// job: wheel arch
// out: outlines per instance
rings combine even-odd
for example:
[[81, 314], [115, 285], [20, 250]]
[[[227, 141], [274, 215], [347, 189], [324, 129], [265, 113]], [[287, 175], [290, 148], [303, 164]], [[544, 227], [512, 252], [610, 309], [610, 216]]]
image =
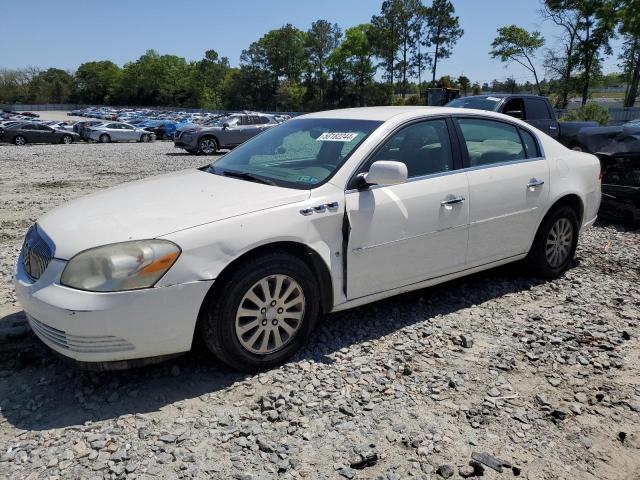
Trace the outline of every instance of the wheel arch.
[[583, 222], [585, 205], [583, 200], [577, 192], [569, 192], [561, 195], [552, 202], [540, 218], [537, 226], [529, 243], [529, 250], [530, 250], [534, 240], [542, 224], [549, 214], [556, 208], [563, 205], [569, 206], [575, 210], [578, 217], [578, 224], [581, 228]]
[[331, 311], [333, 307], [333, 285], [329, 267], [317, 251], [305, 244], [294, 241], [276, 241], [257, 246], [241, 254], [224, 267], [214, 282], [204, 299], [198, 317], [198, 324], [202, 317], [204, 308], [211, 299], [215, 297], [221, 287], [240, 266], [249, 260], [268, 253], [287, 253], [303, 261], [311, 270], [316, 278], [320, 295], [320, 310], [323, 314]]

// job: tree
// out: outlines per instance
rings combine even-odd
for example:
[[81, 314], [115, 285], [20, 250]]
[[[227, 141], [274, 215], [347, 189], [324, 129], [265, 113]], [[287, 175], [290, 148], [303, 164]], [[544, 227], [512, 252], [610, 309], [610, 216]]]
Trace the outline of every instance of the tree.
[[466, 96], [468, 92], [471, 83], [469, 78], [463, 75], [462, 75], [458, 77], [457, 82], [462, 92], [463, 96]]
[[241, 64], [256, 69], [266, 70], [271, 76], [272, 82], [270, 93], [274, 100], [281, 80], [285, 79], [299, 81], [306, 62], [306, 55], [305, 51], [306, 33], [288, 24], [278, 29], [271, 30], [257, 41], [252, 43], [248, 49], [241, 51]]
[[381, 59], [381, 64], [385, 70], [385, 77], [392, 86], [396, 77], [396, 68], [397, 56], [401, 41], [398, 25], [397, 16], [397, 2], [393, 0], [386, 0], [382, 3], [380, 15], [374, 15], [371, 20], [371, 27], [368, 34], [370, 37], [369, 42], [374, 52], [375, 56]]
[[628, 86], [624, 102], [624, 107], [633, 107], [638, 93], [640, 78], [640, 14], [640, 0], [627, 0], [619, 12], [619, 16], [621, 24], [620, 31], [624, 38], [623, 49], [620, 56], [621, 66], [627, 77], [627, 82]]
[[346, 31], [344, 41], [335, 49], [330, 58], [330, 63], [335, 67], [340, 64], [339, 68], [345, 72], [347, 77], [354, 82], [356, 86], [359, 106], [365, 106], [365, 89], [371, 82], [375, 74], [376, 70], [372, 60], [373, 53], [369, 38], [369, 32], [372, 27], [370, 24], [361, 24]]
[[95, 61], [83, 63], [79, 66], [75, 74], [76, 82], [76, 97], [79, 102], [99, 105], [111, 103], [113, 94], [117, 90], [122, 74], [122, 70], [114, 63], [110, 61]]
[[536, 51], [544, 45], [544, 41], [539, 32], [535, 31], [531, 33], [524, 29], [515, 25], [498, 28], [498, 35], [492, 43], [492, 49], [490, 52], [491, 58], [500, 58], [501, 61], [507, 63], [515, 62], [523, 66], [533, 74], [539, 94], [542, 94], [536, 70], [532, 60], [535, 58]]
[[438, 61], [450, 57], [453, 47], [465, 32], [459, 27], [459, 18], [454, 15], [455, 11], [453, 4], [448, 0], [434, 0], [431, 7], [426, 9], [426, 27], [425, 36], [423, 42], [424, 46], [428, 48], [433, 48], [433, 52], [430, 56], [432, 76], [432, 81], [435, 84]]
[[326, 20], [318, 20], [312, 23], [311, 28], [307, 31], [305, 48], [310, 65], [314, 69], [315, 80], [319, 90], [319, 101], [322, 106], [324, 101], [326, 86], [326, 77], [325, 72], [327, 67], [326, 63], [332, 51], [338, 46], [342, 34], [341, 30], [337, 24], [332, 24]]
[[75, 86], [75, 79], [71, 74], [63, 70], [55, 68], [50, 68], [47, 70], [39, 73], [32, 78], [28, 86], [29, 96], [28, 101], [35, 103], [54, 103], [59, 104], [68, 103]]
[[551, 21], [562, 29], [563, 33], [560, 43], [559, 51], [548, 49], [545, 56], [544, 66], [548, 72], [561, 78], [561, 90], [559, 107], [565, 110], [568, 104], [568, 98], [571, 85], [571, 79], [576, 63], [576, 49], [578, 42], [578, 31], [580, 27], [582, 15], [576, 10], [568, 8], [567, 3], [563, 0], [545, 0], [541, 15], [546, 19]]

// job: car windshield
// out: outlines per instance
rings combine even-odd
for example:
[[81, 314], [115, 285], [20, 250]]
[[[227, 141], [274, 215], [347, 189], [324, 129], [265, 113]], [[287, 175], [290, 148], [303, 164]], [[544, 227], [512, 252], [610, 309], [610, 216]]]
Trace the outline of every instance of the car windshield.
[[479, 97], [463, 97], [455, 99], [448, 103], [446, 106], [450, 107], [476, 109], [482, 110], [495, 111], [502, 99], [498, 97], [484, 96]]
[[286, 187], [310, 189], [328, 179], [373, 130], [383, 123], [378, 121], [338, 119], [295, 119], [266, 131], [238, 147], [212, 164], [207, 170], [214, 174], [236, 176]]

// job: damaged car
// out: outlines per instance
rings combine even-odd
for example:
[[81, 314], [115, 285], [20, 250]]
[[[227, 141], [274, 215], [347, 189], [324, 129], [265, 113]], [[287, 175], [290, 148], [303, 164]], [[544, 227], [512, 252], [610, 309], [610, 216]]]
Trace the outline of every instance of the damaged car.
[[68, 203], [39, 218], [27, 231], [14, 271], [15, 290], [33, 331], [49, 348], [78, 365], [96, 369], [123, 368], [156, 361], [190, 350], [195, 339], [201, 339], [214, 356], [237, 370], [254, 371], [281, 364], [304, 345], [321, 316], [521, 260], [534, 275], [552, 279], [562, 274], [573, 260], [580, 232], [595, 221], [600, 201], [600, 165], [596, 156], [571, 150], [520, 120], [494, 112], [428, 107], [371, 107], [320, 112], [297, 117], [267, 130], [204, 167], [166, 174], [117, 186]]

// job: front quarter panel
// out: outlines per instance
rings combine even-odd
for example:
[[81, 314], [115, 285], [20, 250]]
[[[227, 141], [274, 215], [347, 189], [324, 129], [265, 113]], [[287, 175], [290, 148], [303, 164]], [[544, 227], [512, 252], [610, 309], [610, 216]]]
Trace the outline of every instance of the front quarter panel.
[[[342, 236], [341, 231], [344, 212], [344, 191], [328, 183], [315, 190], [311, 191], [304, 201], [247, 214], [173, 233], [162, 237], [172, 241], [181, 247], [182, 253], [178, 260], [157, 285], [164, 286], [200, 280], [216, 279], [229, 264], [243, 255], [259, 247], [278, 242], [294, 242], [307, 246], [316, 252], [329, 270], [332, 278], [334, 299], [338, 301], [341, 290], [342, 267], [341, 260]], [[338, 207], [305, 215], [300, 211], [320, 206], [337, 201]]]

